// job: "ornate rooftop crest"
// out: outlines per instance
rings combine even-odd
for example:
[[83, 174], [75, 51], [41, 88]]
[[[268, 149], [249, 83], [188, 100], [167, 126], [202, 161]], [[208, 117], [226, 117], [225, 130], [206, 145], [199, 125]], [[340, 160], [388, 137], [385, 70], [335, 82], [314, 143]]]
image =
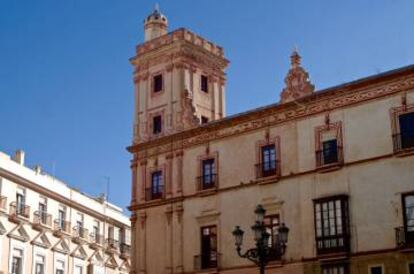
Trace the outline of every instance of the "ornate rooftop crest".
[[299, 54], [297, 49], [295, 48], [291, 56], [291, 67], [285, 79], [285, 83], [286, 85], [281, 94], [281, 102], [284, 103], [296, 100], [296, 99], [312, 94], [314, 90], [314, 86], [310, 81], [309, 76], [305, 69], [301, 65], [301, 57]]

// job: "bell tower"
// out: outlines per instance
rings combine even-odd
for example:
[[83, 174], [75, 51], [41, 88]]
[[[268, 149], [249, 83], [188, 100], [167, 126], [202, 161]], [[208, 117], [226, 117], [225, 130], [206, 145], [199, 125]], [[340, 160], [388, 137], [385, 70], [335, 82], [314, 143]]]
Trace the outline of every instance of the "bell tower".
[[134, 68], [135, 105], [134, 118], [133, 143], [141, 143], [201, 125], [208, 122], [223, 118], [225, 114], [225, 70], [229, 62], [224, 57], [224, 52], [222, 48], [192, 32], [183, 28], [168, 33], [168, 18], [161, 13], [158, 5], [154, 10], [144, 21], [145, 42], [136, 46], [136, 55], [129, 60]]

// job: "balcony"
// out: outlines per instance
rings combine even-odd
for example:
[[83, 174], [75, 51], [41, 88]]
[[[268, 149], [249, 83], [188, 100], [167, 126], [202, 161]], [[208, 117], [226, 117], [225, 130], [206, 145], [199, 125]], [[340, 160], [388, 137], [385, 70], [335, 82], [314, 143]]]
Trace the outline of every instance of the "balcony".
[[279, 174], [279, 162], [278, 160], [274, 160], [272, 161], [271, 161], [259, 163], [255, 165], [256, 173], [256, 178], [260, 179], [261, 178], [265, 178], [269, 177], [270, 178], [277, 177]]
[[69, 236], [70, 234], [70, 222], [66, 221], [67, 220], [55, 219], [54, 222], [54, 230], [53, 234], [58, 237], [65, 236], [63, 235]]
[[396, 244], [398, 248], [403, 249], [410, 249], [414, 248], [414, 228], [411, 227], [411, 231], [407, 231], [409, 230], [405, 227], [397, 227], [396, 229], [395, 227], [396, 237]]
[[7, 197], [5, 196], [0, 196], [0, 211], [6, 212], [7, 201]]
[[221, 254], [213, 251], [208, 255], [198, 255], [194, 256], [194, 269], [196, 272], [211, 273], [219, 273], [217, 272], [221, 265], [220, 260], [221, 262]]
[[116, 240], [112, 238], [108, 238], [107, 240], [106, 238], [106, 248], [107, 252], [112, 253], [116, 253], [118, 250], [119, 246], [119, 242]]
[[128, 259], [130, 257], [131, 253], [131, 246], [125, 243], [121, 243], [120, 248], [121, 254], [121, 258], [126, 259]]
[[411, 133], [403, 133], [395, 134], [391, 137], [393, 137], [393, 143], [394, 153], [398, 155], [403, 155], [410, 154], [414, 153], [414, 133], [409, 132]]
[[317, 254], [319, 255], [336, 254], [340, 254], [349, 253], [350, 249], [350, 243], [349, 238], [351, 238], [347, 235], [336, 235], [332, 236], [316, 237], [317, 250]]
[[19, 223], [23, 221], [28, 221], [30, 216], [30, 206], [29, 206], [22, 204], [17, 204], [16, 202], [12, 202], [9, 206], [9, 217], [10, 221], [17, 223]]
[[145, 192], [145, 200], [148, 201], [159, 200], [164, 198], [164, 186], [162, 185], [155, 188], [147, 188]]
[[91, 233], [90, 236], [90, 244], [89, 244], [91, 248], [96, 250], [97, 249], [103, 246], [104, 242], [104, 238], [103, 236], [99, 234]]
[[217, 174], [205, 174], [205, 175], [197, 177], [197, 185], [196, 187], [198, 192], [201, 192], [211, 190], [216, 190], [217, 188]]
[[52, 228], [52, 215], [47, 213], [48, 212], [35, 211], [37, 212], [34, 212], [33, 224], [33, 228], [39, 230], [48, 229]]
[[73, 237], [73, 241], [79, 244], [87, 242], [89, 238], [89, 234], [88, 229], [82, 228], [84, 227], [75, 226], [72, 231]]
[[337, 146], [336, 149], [328, 150], [320, 150], [316, 151], [316, 166], [317, 170], [324, 172], [335, 170], [339, 168], [343, 165], [343, 149], [341, 146]]

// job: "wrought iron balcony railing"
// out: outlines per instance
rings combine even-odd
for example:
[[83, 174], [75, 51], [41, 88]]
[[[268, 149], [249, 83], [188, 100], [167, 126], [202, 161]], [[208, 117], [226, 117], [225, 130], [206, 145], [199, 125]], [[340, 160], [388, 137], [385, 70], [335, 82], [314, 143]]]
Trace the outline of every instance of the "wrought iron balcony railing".
[[397, 247], [401, 248], [414, 247], [414, 228], [410, 231], [405, 227], [397, 227], [396, 229], [395, 227], [396, 239], [396, 243]]
[[83, 239], [84, 240], [88, 240], [88, 238], [89, 234], [88, 229], [82, 227], [76, 226], [74, 227], [73, 228], [73, 236], [79, 238]]
[[255, 166], [256, 168], [256, 178], [261, 178], [273, 176], [277, 176], [279, 173], [279, 162], [278, 160], [274, 160], [272, 161], [268, 161], [256, 164]]
[[165, 186], [161, 185], [160, 186], [149, 188], [146, 189], [145, 196], [146, 201], [156, 200], [159, 199], [163, 199], [164, 197], [164, 187]]
[[129, 257], [131, 253], [131, 246], [125, 243], [121, 243], [120, 247], [121, 255], [126, 256], [124, 257]]
[[70, 222], [69, 222], [65, 220], [59, 219], [55, 219], [54, 222], [54, 230], [56, 231], [60, 231], [65, 233], [70, 234]]
[[107, 238], [106, 241], [106, 245], [107, 249], [116, 250], [118, 250], [119, 246], [119, 242], [116, 240], [112, 238]]
[[322, 167], [335, 165], [339, 165], [343, 163], [343, 149], [341, 146], [337, 146], [336, 149], [324, 150], [320, 150], [316, 151], [316, 166], [318, 167]]
[[414, 149], [414, 132], [407, 132], [409, 133], [404, 133], [394, 134], [393, 137], [393, 143], [394, 151], [395, 153], [402, 152], [407, 150]]
[[34, 213], [33, 223], [37, 225], [43, 225], [49, 227], [53, 226], [52, 225], [52, 215], [47, 213], [48, 212], [36, 211]]
[[213, 173], [215, 174], [206, 174], [202, 176], [197, 177], [197, 191], [201, 191], [211, 189], [217, 188], [217, 174]]
[[26, 204], [20, 203], [12, 202], [9, 207], [10, 209], [10, 216], [15, 217], [21, 217], [27, 219], [29, 219], [30, 215], [30, 206], [24, 205]]
[[103, 245], [104, 241], [104, 239], [103, 235], [99, 234], [91, 233], [90, 236], [90, 242], [95, 244], [102, 245]]

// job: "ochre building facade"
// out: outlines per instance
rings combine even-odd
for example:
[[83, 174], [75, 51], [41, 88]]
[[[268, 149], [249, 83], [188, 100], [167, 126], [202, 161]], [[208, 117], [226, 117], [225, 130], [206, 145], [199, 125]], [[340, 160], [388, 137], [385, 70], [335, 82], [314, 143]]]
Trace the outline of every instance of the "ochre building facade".
[[236, 254], [232, 231], [237, 224], [246, 230], [243, 248], [254, 247], [253, 235], [249, 228], [254, 222], [254, 207], [261, 203], [266, 210], [265, 222], [271, 235], [270, 247], [277, 237], [277, 228], [283, 222], [290, 228], [287, 250], [283, 257], [273, 258], [265, 273], [354, 274], [414, 274], [414, 268], [414, 106], [414, 66], [409, 66], [326, 89], [316, 91], [301, 63], [301, 58], [296, 49], [291, 56], [291, 67], [285, 79], [285, 85], [278, 103], [229, 117], [225, 117], [225, 70], [228, 64], [222, 48], [185, 29], [180, 29], [167, 33], [168, 20], [156, 9], [145, 21], [145, 42], [137, 46], [136, 55], [130, 60], [134, 68], [135, 102], [133, 143], [128, 149], [134, 157], [131, 162], [132, 178], [132, 196], [130, 208], [132, 215], [132, 273], [141, 274], [178, 273], [229, 273], [240, 274], [259, 273], [256, 266]]

